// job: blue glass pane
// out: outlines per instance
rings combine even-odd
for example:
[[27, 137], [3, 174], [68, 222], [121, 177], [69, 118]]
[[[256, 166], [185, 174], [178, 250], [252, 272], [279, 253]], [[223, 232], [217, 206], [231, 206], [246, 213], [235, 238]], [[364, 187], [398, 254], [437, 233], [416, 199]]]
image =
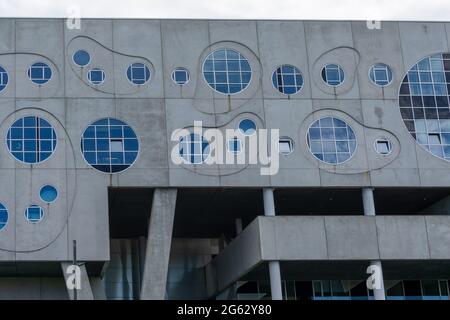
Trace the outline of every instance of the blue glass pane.
[[140, 85], [141, 85], [147, 82], [150, 78], [150, 70], [145, 64], [141, 63], [134, 63], [128, 67], [127, 72], [127, 76], [128, 80], [135, 84]]
[[7, 72], [4, 68], [0, 66], [0, 92], [3, 91], [6, 87], [9, 81], [9, 77]]
[[2, 230], [6, 225], [8, 221], [8, 213], [6, 207], [2, 204], [0, 202], [0, 230]]
[[243, 119], [239, 124], [239, 130], [245, 135], [251, 135], [254, 133], [255, 133], [257, 127], [255, 122], [249, 119]]
[[34, 205], [32, 206], [31, 206], [25, 210], [25, 216], [27, 220], [33, 223], [36, 223], [42, 220], [44, 213], [43, 209], [38, 206]]
[[[35, 117], [25, 117], [16, 121], [9, 130], [7, 136], [7, 145], [12, 154], [17, 160], [26, 162], [27, 163], [39, 163], [49, 158], [56, 147], [57, 140], [54, 130], [49, 123], [49, 122], [43, 119]], [[26, 153], [19, 152], [17, 151], [23, 151]]]
[[74, 63], [81, 67], [88, 65], [90, 62], [90, 56], [88, 52], [84, 50], [79, 50], [75, 52], [73, 56]]
[[251, 68], [246, 58], [237, 52], [231, 49], [220, 49], [208, 55], [203, 64], [203, 74], [206, 81], [212, 89], [225, 94], [232, 94], [240, 92], [246, 88], [250, 82], [251, 78]]
[[118, 173], [128, 168], [136, 159], [138, 154], [139, 146], [138, 140], [132, 128], [123, 122], [119, 120], [111, 118], [106, 118], [97, 121], [90, 125], [83, 135], [81, 144], [83, 155], [86, 161], [96, 169], [103, 172], [112, 173]]
[[57, 197], [58, 193], [55, 187], [49, 185], [45, 185], [47, 186], [42, 187], [40, 191], [40, 196], [43, 201], [49, 203], [51, 203], [55, 201]]
[[37, 84], [43, 84], [49, 81], [52, 75], [52, 73], [51, 69], [47, 64], [43, 63], [34, 63], [28, 70], [28, 76], [32, 82], [36, 83]]
[[106, 76], [105, 75], [104, 71], [100, 69], [93, 69], [88, 72], [88, 80], [93, 84], [100, 84], [104, 82]]

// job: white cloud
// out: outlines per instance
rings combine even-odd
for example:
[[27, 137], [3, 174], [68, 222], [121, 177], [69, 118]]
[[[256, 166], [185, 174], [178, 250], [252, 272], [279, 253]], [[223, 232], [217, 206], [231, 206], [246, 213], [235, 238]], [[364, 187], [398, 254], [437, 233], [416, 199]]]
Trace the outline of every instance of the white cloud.
[[67, 8], [73, 5], [80, 6], [83, 17], [120, 18], [207, 18], [214, 19], [221, 18], [254, 19], [339, 19], [365, 20], [369, 19], [378, 20], [433, 20], [450, 21], [450, 0], [311, 0], [206, 0], [69, 0], [0, 0], [0, 17], [65, 17], [68, 13]]

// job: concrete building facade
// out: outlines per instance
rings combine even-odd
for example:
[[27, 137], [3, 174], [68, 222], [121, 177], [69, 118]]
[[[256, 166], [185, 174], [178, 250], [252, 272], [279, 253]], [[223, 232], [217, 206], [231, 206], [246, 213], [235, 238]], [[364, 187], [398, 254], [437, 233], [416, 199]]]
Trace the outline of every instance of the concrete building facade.
[[[450, 22], [384, 22], [376, 29], [361, 21], [116, 20], [83, 18], [80, 29], [69, 29], [64, 19], [0, 19], [0, 179], [0, 299], [74, 299], [74, 293], [65, 287], [66, 269], [75, 257], [81, 267], [82, 289], [76, 293], [79, 299], [449, 299], [450, 268]], [[237, 130], [238, 136], [224, 141], [223, 154], [249, 156], [251, 139], [259, 134], [261, 129], [280, 131], [271, 156], [279, 158], [279, 171], [262, 175], [264, 163], [208, 163], [218, 152], [212, 139], [195, 131], [194, 124], [200, 120], [204, 129]], [[381, 288], [366, 289], [367, 268], [373, 264], [382, 271]], [[173, 135], [183, 129], [189, 133], [173, 140]], [[174, 161], [174, 153], [184, 160], [181, 164]]]

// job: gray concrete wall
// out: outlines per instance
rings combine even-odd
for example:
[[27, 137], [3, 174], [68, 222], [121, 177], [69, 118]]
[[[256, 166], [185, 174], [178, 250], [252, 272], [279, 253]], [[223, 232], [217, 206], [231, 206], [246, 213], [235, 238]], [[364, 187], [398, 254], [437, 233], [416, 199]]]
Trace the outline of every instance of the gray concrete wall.
[[[32, 166], [15, 161], [4, 144], [0, 149], [0, 201], [9, 209], [10, 219], [7, 227], [0, 231], [0, 261], [70, 261], [72, 240], [77, 239], [79, 261], [107, 261], [109, 257], [109, 240], [107, 187], [260, 186], [326, 187], [331, 186], [398, 186], [417, 187], [449, 186], [450, 163], [432, 156], [417, 145], [405, 128], [398, 109], [397, 96], [400, 83], [406, 71], [421, 58], [439, 52], [449, 52], [450, 23], [404, 22], [385, 22], [380, 30], [369, 30], [364, 22], [276, 21], [134, 20], [83, 19], [81, 30], [67, 30], [63, 19], [0, 19], [0, 64], [9, 71], [10, 79], [8, 87], [0, 93], [0, 135], [4, 136], [15, 119], [27, 115], [41, 116], [53, 124], [58, 136], [58, 145], [54, 155], [46, 162]], [[234, 129], [238, 122], [247, 117], [254, 119], [260, 128], [281, 129], [280, 134], [293, 138], [295, 150], [291, 155], [281, 157], [279, 174], [271, 177], [260, 176], [259, 166], [175, 166], [169, 158], [173, 144], [169, 141], [172, 130], [192, 126], [194, 120], [202, 120], [205, 126]], [[123, 173], [110, 175], [95, 171], [84, 160], [80, 150], [80, 138], [85, 128], [94, 121], [104, 117], [115, 117], [131, 125], [139, 137], [140, 153], [134, 165]], [[306, 146], [305, 132], [313, 120], [325, 115], [333, 115], [344, 119], [353, 127], [358, 139], [357, 152], [351, 160], [340, 166], [327, 166], [313, 158]], [[235, 49], [246, 56], [253, 69], [253, 80], [245, 91], [229, 97], [213, 92], [204, 81], [201, 71], [203, 60], [211, 50], [224, 47]], [[299, 93], [288, 98], [275, 90], [271, 83], [272, 71], [281, 64], [292, 64], [301, 69], [305, 80], [304, 88]], [[39, 187], [47, 183], [55, 184], [60, 194], [59, 200], [47, 208], [48, 214], [42, 223], [33, 226], [23, 219], [24, 208], [33, 203], [42, 204], [38, 197]], [[86, 81], [86, 69], [76, 68], [71, 60], [74, 51], [81, 48], [88, 50], [92, 59], [91, 66], [104, 68], [107, 76], [105, 84], [95, 88]], [[346, 82], [333, 93], [320, 78], [320, 68], [323, 63], [340, 63], [346, 70]], [[394, 80], [390, 86], [382, 90], [372, 84], [367, 75], [369, 67], [376, 62], [388, 63], [393, 70]], [[148, 84], [137, 88], [126, 79], [126, 67], [133, 62], [146, 62], [152, 71], [152, 78]], [[53, 76], [49, 83], [40, 87], [31, 83], [27, 77], [28, 66], [37, 61], [47, 62], [52, 68]], [[389, 156], [377, 155], [373, 149], [373, 140], [381, 136], [390, 137], [395, 151]], [[170, 79], [171, 70], [177, 66], [188, 68], [192, 80], [184, 87], [176, 86]]]
[[69, 298], [63, 278], [30, 278], [26, 277], [16, 278], [10, 277], [12, 278], [0, 278], [0, 300], [68, 300]]
[[450, 216], [444, 216], [310, 216], [288, 216], [266, 217], [261, 216], [256, 219], [213, 260], [206, 268], [208, 274], [213, 274], [208, 289], [209, 295], [222, 290], [233, 283], [264, 261], [348, 261], [352, 260], [367, 261], [379, 260], [384, 261], [413, 261], [450, 260], [450, 253], [448, 249], [450, 242]]

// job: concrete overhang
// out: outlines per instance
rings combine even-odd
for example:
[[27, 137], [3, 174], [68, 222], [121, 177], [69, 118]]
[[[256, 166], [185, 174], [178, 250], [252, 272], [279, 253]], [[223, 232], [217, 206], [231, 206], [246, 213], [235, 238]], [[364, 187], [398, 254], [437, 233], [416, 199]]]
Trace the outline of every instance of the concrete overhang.
[[391, 263], [404, 261], [410, 263], [434, 262], [439, 263], [450, 261], [450, 216], [285, 216], [269, 217], [259, 216], [213, 260], [206, 267], [206, 273], [208, 285], [208, 293], [212, 295], [223, 290], [265, 262], [277, 260], [284, 262], [301, 261], [311, 263], [318, 261], [328, 262], [363, 261], [379, 260]]

